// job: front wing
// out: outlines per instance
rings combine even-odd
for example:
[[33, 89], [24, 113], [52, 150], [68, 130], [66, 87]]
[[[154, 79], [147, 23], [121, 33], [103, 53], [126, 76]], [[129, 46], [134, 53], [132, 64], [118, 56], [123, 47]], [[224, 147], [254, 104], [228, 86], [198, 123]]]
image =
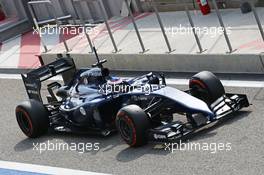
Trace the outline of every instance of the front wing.
[[249, 103], [246, 95], [238, 94], [225, 94], [225, 95], [221, 97], [213, 103], [210, 107], [213, 112], [215, 116], [211, 118], [206, 122], [196, 127], [190, 127], [190, 123], [184, 123], [180, 121], [174, 121], [170, 123], [163, 124], [163, 125], [153, 129], [148, 130], [148, 139], [151, 141], [165, 142], [172, 141], [176, 141], [182, 139], [183, 139], [196, 131], [209, 124], [215, 121], [217, 121], [223, 118], [230, 117], [234, 113], [239, 110], [250, 105]]

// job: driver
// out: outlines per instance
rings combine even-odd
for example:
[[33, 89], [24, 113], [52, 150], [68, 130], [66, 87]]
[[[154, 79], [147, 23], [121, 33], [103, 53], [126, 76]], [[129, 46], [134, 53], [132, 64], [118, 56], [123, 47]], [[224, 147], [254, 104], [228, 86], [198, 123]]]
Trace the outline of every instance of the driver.
[[102, 74], [102, 72], [100, 68], [93, 68], [84, 72], [80, 75], [79, 81], [76, 86], [76, 90], [77, 94], [82, 95], [86, 94], [93, 93], [97, 92], [100, 85], [102, 85], [106, 83], [106, 79], [105, 78]]
[[106, 76], [103, 76], [101, 68], [93, 68], [84, 72], [80, 75], [80, 84], [81, 84], [92, 87], [98, 87], [100, 85], [105, 83], [106, 82], [105, 77]]
[[[121, 86], [126, 85], [123, 83], [125, 83], [122, 79], [117, 77], [113, 77], [109, 75], [109, 69], [105, 68], [93, 68], [93, 69], [86, 71], [80, 75], [80, 81], [78, 86], [77, 91], [80, 95], [84, 93], [85, 94], [89, 93], [90, 92], [94, 92], [94, 90], [99, 90], [101, 94], [109, 91], [111, 92], [114, 91], [114, 92], [118, 91], [115, 89], [120, 89]], [[121, 92], [125, 91], [125, 89], [126, 88], [122, 87], [123, 90], [122, 91], [118, 90]]]

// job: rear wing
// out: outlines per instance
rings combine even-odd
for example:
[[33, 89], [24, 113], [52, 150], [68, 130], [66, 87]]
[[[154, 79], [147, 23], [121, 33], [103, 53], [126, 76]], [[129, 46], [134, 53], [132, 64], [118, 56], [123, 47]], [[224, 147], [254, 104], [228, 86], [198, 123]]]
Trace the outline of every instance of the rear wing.
[[40, 89], [41, 91], [41, 84], [42, 82], [50, 79], [55, 76], [60, 75], [62, 75], [65, 84], [69, 83], [76, 71], [75, 62], [74, 64], [73, 58], [69, 57], [57, 58], [57, 60], [49, 64], [43, 66], [37, 69], [31, 71], [26, 74], [21, 74], [29, 99], [33, 99], [38, 101], [43, 102], [41, 96]]

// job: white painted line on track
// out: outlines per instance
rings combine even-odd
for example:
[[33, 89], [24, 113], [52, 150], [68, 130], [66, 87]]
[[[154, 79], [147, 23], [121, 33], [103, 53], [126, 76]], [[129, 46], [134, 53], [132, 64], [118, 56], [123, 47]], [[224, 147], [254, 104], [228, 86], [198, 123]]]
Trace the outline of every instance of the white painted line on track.
[[[227, 87], [241, 87], [256, 88], [260, 88], [264, 87], [264, 80], [262, 81], [258, 81], [236, 80], [221, 80], [222, 84]], [[184, 79], [170, 78], [166, 78], [166, 83], [169, 85], [189, 85], [189, 79]], [[131, 77], [121, 77], [127, 79], [133, 78]]]
[[[8, 79], [13, 80], [11, 79], [16, 80], [21, 80], [22, 78], [20, 74], [0, 74], [0, 79]], [[56, 81], [61, 81], [62, 79], [62, 77], [60, 76], [57, 76], [53, 77], [49, 80]]]
[[249, 87], [260, 88], [264, 87], [264, 81], [246, 81], [230, 80], [222, 80], [224, 81], [220, 81], [222, 82], [224, 86], [231, 87]]
[[[241, 87], [256, 88], [260, 88], [264, 87], [264, 81], [255, 81], [237, 80], [221, 80], [224, 86], [229, 87]], [[166, 81], [168, 85], [188, 85], [189, 81], [188, 79], [179, 79], [167, 78]], [[21, 79], [21, 75], [17, 74], [0, 74], [0, 79]], [[49, 80], [57, 81], [55, 80], [60, 81], [62, 80], [61, 76], [57, 76], [52, 78]], [[131, 77], [123, 77], [121, 78], [128, 79], [133, 78]]]
[[21, 75], [17, 74], [0, 74], [0, 79], [21, 79]]
[[[107, 175], [107, 174], [92, 172], [77, 170], [62, 168], [46, 166], [29, 164], [13, 162], [5, 161], [1, 161], [0, 159], [0, 168], [4, 169], [22, 171], [36, 173], [41, 173], [55, 175], [59, 174], [68, 175]], [[1, 170], [0, 172], [1, 174]]]
[[[227, 87], [241, 87], [256, 88], [260, 88], [264, 87], [264, 81], [252, 81], [236, 80], [221, 80], [222, 84]], [[184, 79], [167, 79], [166, 81], [168, 85], [188, 85], [189, 81], [190, 80]]]

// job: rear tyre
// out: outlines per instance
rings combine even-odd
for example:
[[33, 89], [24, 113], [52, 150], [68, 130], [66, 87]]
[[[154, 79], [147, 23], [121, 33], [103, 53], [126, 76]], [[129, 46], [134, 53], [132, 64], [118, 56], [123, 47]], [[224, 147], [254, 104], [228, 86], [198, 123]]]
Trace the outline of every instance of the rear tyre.
[[36, 138], [41, 136], [46, 133], [49, 127], [49, 117], [47, 109], [45, 108], [43, 104], [35, 100], [29, 100], [31, 101], [26, 101], [22, 103], [16, 107], [16, 118], [19, 126], [22, 131], [27, 137], [32, 138]]
[[189, 86], [191, 94], [196, 97], [202, 100], [208, 104], [209, 106], [219, 98], [225, 94], [225, 91], [223, 86], [220, 80], [212, 73], [207, 71], [203, 71], [195, 75], [190, 79]]
[[136, 105], [129, 105], [120, 109], [116, 117], [116, 125], [119, 132], [122, 138], [126, 143], [132, 147], [136, 147], [141, 146], [147, 143], [148, 139], [147, 134], [147, 130], [149, 129], [150, 125], [147, 114], [138, 106]]

